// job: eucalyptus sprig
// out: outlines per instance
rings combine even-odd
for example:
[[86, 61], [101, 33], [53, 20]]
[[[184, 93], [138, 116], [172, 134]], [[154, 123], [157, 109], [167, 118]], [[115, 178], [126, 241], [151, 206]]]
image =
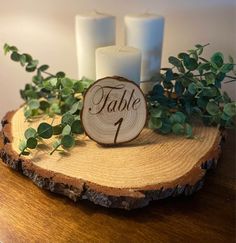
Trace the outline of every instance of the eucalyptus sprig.
[[[221, 84], [226, 79], [225, 83], [236, 81], [236, 76], [228, 75], [231, 72], [236, 75], [234, 68], [235, 64], [231, 56], [226, 63], [222, 53], [216, 51], [208, 61], [201, 56], [206, 45], [196, 45], [195, 48], [186, 52], [179, 53], [177, 57], [173, 56], [169, 57], [169, 62], [173, 67], [161, 69], [164, 71], [159, 78], [155, 78], [156, 84], [152, 91], [148, 94], [147, 99], [149, 114], [149, 119], [148, 124], [149, 128], [157, 131], [163, 134], [173, 133], [177, 135], [181, 135], [185, 134], [188, 139], [194, 137], [192, 125], [195, 119], [203, 121], [205, 125], [219, 125], [223, 127], [229, 127], [234, 126], [234, 118], [236, 115], [236, 102], [231, 101], [230, 97], [226, 93], [221, 91]], [[31, 120], [40, 116], [45, 115], [52, 117], [53, 121], [49, 124], [44, 122], [40, 123], [37, 129], [29, 128], [25, 131], [25, 138], [20, 142], [19, 147], [21, 154], [28, 155], [31, 149], [35, 149], [43, 139], [49, 139], [55, 137], [51, 154], [60, 149], [68, 149], [74, 146], [77, 135], [83, 133], [83, 130], [80, 119], [80, 114], [83, 104], [83, 94], [90, 85], [92, 81], [85, 78], [81, 80], [72, 79], [66, 76], [64, 72], [58, 72], [55, 74], [48, 72], [49, 66], [45, 64], [39, 66], [39, 62], [26, 53], [21, 54], [16, 47], [5, 44], [4, 49], [5, 54], [9, 53], [12, 60], [21, 64], [27, 72], [34, 72], [32, 83], [26, 84], [24, 89], [20, 91], [22, 97], [26, 102], [24, 114], [27, 120]], [[53, 126], [54, 119], [58, 114], [61, 118], [60, 123]]]
[[150, 114], [149, 127], [163, 134], [173, 133], [179, 135], [185, 134], [189, 139], [193, 137], [192, 123], [194, 119], [200, 119], [206, 125], [219, 125], [223, 127], [230, 127], [234, 126], [234, 118], [236, 115], [236, 102], [231, 101], [230, 97], [226, 93], [221, 91], [221, 86], [223, 81], [228, 82], [236, 81], [236, 76], [229, 75], [227, 74], [231, 72], [235, 75], [235, 63], [231, 56], [227, 62], [222, 53], [218, 52], [214, 53], [209, 61], [201, 56], [206, 45], [201, 45], [197, 44], [195, 48], [186, 52], [179, 53], [177, 57], [173, 56], [169, 57], [169, 62], [173, 67], [162, 69], [164, 72], [159, 79], [156, 79], [157, 83], [147, 97]]
[[80, 113], [83, 103], [83, 94], [92, 82], [91, 80], [85, 78], [81, 80], [72, 79], [66, 76], [64, 72], [58, 72], [55, 74], [48, 72], [49, 66], [45, 64], [39, 65], [38, 60], [32, 58], [32, 56], [26, 53], [20, 53], [16, 47], [5, 44], [4, 49], [5, 54], [9, 53], [12, 60], [19, 63], [28, 72], [34, 72], [34, 75], [32, 79], [32, 83], [26, 84], [24, 89], [20, 91], [21, 96], [26, 102], [24, 113], [26, 119], [31, 120], [42, 115], [46, 115], [53, 118], [57, 115], [61, 115], [61, 123], [54, 126], [44, 122], [40, 123], [37, 129], [29, 128], [25, 131], [25, 138], [20, 141], [19, 147], [21, 154], [25, 155], [29, 154], [29, 149], [35, 149], [41, 140], [50, 138], [55, 135], [57, 139], [53, 144], [53, 149], [51, 154], [61, 147], [64, 149], [68, 149], [74, 146], [76, 135], [84, 132], [80, 120]]

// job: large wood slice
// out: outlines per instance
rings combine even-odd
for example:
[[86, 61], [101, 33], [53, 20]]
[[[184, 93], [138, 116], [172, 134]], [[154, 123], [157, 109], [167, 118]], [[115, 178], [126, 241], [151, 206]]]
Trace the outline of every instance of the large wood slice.
[[201, 188], [206, 170], [216, 163], [220, 150], [221, 133], [217, 128], [201, 126], [196, 126], [194, 130], [197, 139], [187, 139], [183, 137], [172, 136], [162, 136], [148, 129], [144, 129], [136, 139], [126, 144], [115, 147], [104, 147], [84, 136], [78, 137], [77, 146], [69, 153], [54, 153], [51, 157], [49, 154], [50, 150], [49, 146], [53, 140], [48, 140], [31, 154], [29, 157], [19, 157], [18, 142], [23, 136], [24, 132], [29, 126], [36, 127], [38, 123], [37, 121], [30, 123], [26, 122], [23, 113], [23, 107], [18, 110], [7, 114], [2, 123], [3, 127], [1, 157], [3, 161], [11, 167], [19, 171], [30, 178], [40, 187], [67, 196], [75, 201], [82, 199], [87, 199], [97, 204], [107, 207], [130, 209], [141, 207], [148, 205], [150, 201], [165, 198], [171, 196], [176, 196], [180, 194], [189, 195]]

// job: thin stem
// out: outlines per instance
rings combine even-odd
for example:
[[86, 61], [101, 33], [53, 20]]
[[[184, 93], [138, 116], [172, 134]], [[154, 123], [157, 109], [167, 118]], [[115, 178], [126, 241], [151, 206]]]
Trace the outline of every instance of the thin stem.
[[232, 79], [232, 80], [225, 81], [224, 83], [230, 83], [236, 81], [236, 79]]
[[229, 78], [236, 79], [236, 76], [234, 76], [226, 75], [225, 77]]
[[61, 146], [61, 143], [57, 145], [50, 153], [51, 156], [58, 148], [59, 147]]
[[40, 71], [43, 73], [53, 77], [57, 77], [51, 73], [50, 73], [46, 71]]
[[19, 156], [20, 158], [23, 153], [24, 153], [27, 148], [27, 147], [28, 146], [24, 147], [24, 149], [20, 152]]

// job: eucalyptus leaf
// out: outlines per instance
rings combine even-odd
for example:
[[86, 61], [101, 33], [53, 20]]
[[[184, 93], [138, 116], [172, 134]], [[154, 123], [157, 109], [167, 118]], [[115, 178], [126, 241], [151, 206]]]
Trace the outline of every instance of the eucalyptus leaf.
[[182, 135], [183, 134], [185, 130], [183, 125], [179, 123], [175, 123], [172, 127], [172, 130], [174, 134], [178, 135]]
[[69, 113], [67, 113], [63, 115], [61, 120], [61, 124], [64, 125], [70, 125], [71, 126], [75, 119], [73, 115]]
[[217, 115], [218, 114], [220, 110], [218, 105], [214, 101], [210, 101], [210, 103], [209, 101], [206, 107], [207, 112], [212, 115]]
[[62, 137], [61, 142], [61, 143], [63, 147], [68, 149], [69, 148], [73, 147], [75, 145], [75, 141], [73, 137], [70, 135], [66, 135]]
[[29, 104], [27, 104], [30, 109], [32, 110], [37, 109], [40, 107], [40, 102], [38, 101], [40, 100], [32, 99], [27, 103]]
[[25, 138], [27, 139], [31, 137], [35, 137], [37, 133], [37, 132], [33, 127], [32, 129], [31, 127], [27, 129], [24, 134]]
[[82, 134], [84, 131], [80, 120], [75, 120], [72, 124], [71, 129], [72, 133], [78, 134]]
[[69, 135], [71, 132], [71, 126], [70, 125], [67, 125], [63, 128], [62, 133], [63, 137], [65, 135]]
[[211, 62], [217, 66], [217, 67], [221, 67], [222, 66], [224, 62], [224, 58], [222, 53], [220, 52], [216, 52], [216, 54], [215, 52], [211, 58]]
[[27, 147], [31, 149], [35, 149], [37, 146], [38, 142], [36, 138], [32, 137], [31, 137], [27, 139]]
[[236, 116], [236, 102], [231, 102], [233, 103], [229, 103], [225, 105], [223, 110], [225, 114], [231, 117], [232, 117]]
[[27, 145], [26, 140], [20, 140], [19, 145], [18, 147], [20, 151], [24, 151], [27, 147]]
[[12, 60], [17, 62], [20, 61], [20, 57], [21, 57], [19, 53], [18, 55], [18, 53], [14, 51], [13, 53], [12, 51], [11, 58]]
[[74, 85], [72, 80], [68, 78], [66, 78], [66, 77], [62, 79], [61, 82], [63, 87], [66, 88], [71, 89], [73, 86]]
[[182, 62], [177, 58], [173, 56], [169, 57], [168, 61], [169, 59], [169, 63], [170, 63], [175, 66], [178, 67], [182, 66]]
[[40, 123], [37, 130], [38, 136], [42, 138], [47, 139], [51, 138], [53, 134], [53, 129], [51, 125], [47, 123], [43, 122], [44, 123]]

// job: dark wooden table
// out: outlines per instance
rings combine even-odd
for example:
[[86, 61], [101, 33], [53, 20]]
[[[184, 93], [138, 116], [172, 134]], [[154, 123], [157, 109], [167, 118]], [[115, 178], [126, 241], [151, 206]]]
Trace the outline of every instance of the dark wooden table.
[[145, 208], [128, 212], [126, 211], [102, 208], [86, 201], [81, 202], [76, 204], [68, 199], [42, 190], [33, 184], [30, 180], [9, 168], [0, 162], [0, 241], [4, 243], [33, 242], [51, 242], [55, 243], [66, 242], [165, 242], [235, 242], [235, 173], [236, 133], [230, 132], [227, 140], [223, 145], [223, 153], [219, 162], [217, 169], [209, 172], [203, 189], [190, 197], [182, 197], [154, 202], [149, 206]]

